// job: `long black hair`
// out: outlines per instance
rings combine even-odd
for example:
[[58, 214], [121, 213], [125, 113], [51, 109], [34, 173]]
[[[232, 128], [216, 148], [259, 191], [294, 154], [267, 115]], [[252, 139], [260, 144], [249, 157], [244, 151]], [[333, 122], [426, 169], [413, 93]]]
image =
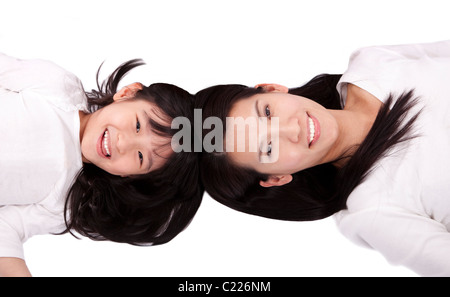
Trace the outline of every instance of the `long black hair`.
[[[275, 219], [306, 221], [322, 219], [346, 208], [346, 200], [355, 187], [363, 181], [375, 163], [381, 158], [396, 144], [412, 137], [409, 133], [418, 114], [412, 117], [404, 124], [405, 116], [416, 101], [413, 97], [413, 91], [408, 91], [396, 98], [389, 96], [381, 108], [373, 125], [366, 138], [342, 168], [338, 168], [330, 163], [322, 164], [293, 174], [293, 180], [289, 183], [282, 186], [265, 188], [259, 185], [259, 180], [266, 180], [270, 176], [234, 164], [228, 157], [226, 153], [211, 153], [203, 152], [200, 161], [200, 177], [205, 188], [212, 198], [227, 206], [242, 212]], [[237, 101], [265, 92], [259, 88], [251, 88], [241, 85], [219, 85], [203, 89], [195, 95], [195, 107], [203, 110], [203, 119], [214, 115], [224, 121], [230, 110]], [[340, 96], [336, 88], [341, 75], [322, 74], [317, 76], [301, 87], [290, 89], [289, 93], [312, 99], [328, 109], [341, 109]], [[204, 137], [210, 130], [203, 130]]]
[[[68, 193], [65, 205], [65, 215], [66, 229], [63, 233], [75, 231], [94, 240], [108, 240], [138, 245], [155, 245], [165, 243], [171, 240], [189, 224], [200, 205], [203, 193], [202, 189], [198, 182], [198, 162], [196, 153], [186, 151], [178, 153], [173, 153], [167, 160], [163, 167], [144, 175], [128, 177], [115, 176], [99, 168], [92, 164], [84, 163]], [[135, 97], [141, 100], [147, 100], [157, 105], [170, 120], [181, 115], [193, 121], [193, 95], [175, 85], [160, 83], [155, 83], [138, 91]], [[97, 74], [97, 89], [87, 93], [89, 111], [93, 112], [113, 102], [113, 97], [122, 78], [131, 70], [136, 67], [144, 64], [143, 60], [135, 59], [122, 64], [101, 85], [98, 78], [101, 66]], [[152, 120], [151, 125], [155, 133], [171, 138], [177, 131]]]

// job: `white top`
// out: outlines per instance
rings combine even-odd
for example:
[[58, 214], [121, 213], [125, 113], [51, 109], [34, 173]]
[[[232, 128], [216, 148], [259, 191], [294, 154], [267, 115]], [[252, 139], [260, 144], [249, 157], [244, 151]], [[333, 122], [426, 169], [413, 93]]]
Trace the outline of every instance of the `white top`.
[[439, 43], [362, 48], [351, 55], [348, 71], [344, 73], [337, 87], [345, 104], [347, 83], [352, 83], [367, 91], [382, 101], [391, 93], [398, 95], [415, 87], [415, 95], [420, 97], [419, 105], [411, 114], [424, 106], [423, 112], [416, 122], [412, 133], [421, 135], [404, 145], [396, 145], [389, 156], [376, 163], [374, 170], [350, 195], [347, 202], [348, 209], [335, 214], [336, 223], [343, 234], [358, 244], [375, 249], [382, 253], [391, 264], [405, 266], [422, 276], [450, 276], [450, 78], [450, 40]]
[[61, 232], [65, 228], [63, 215], [64, 205], [67, 192], [82, 164], [79, 136], [80, 122], [78, 110], [87, 110], [87, 101], [80, 81], [72, 74], [50, 62], [39, 60], [20, 60], [0, 54], [0, 224], [0, 257], [13, 257], [24, 258], [22, 245], [31, 235]]

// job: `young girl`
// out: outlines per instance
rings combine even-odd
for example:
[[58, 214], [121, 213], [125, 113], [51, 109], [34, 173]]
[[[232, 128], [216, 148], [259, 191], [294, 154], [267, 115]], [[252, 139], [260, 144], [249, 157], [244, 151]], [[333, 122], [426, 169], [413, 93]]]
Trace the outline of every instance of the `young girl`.
[[[448, 251], [450, 247], [450, 177], [449, 173], [450, 125], [450, 41], [427, 44], [371, 47], [358, 50], [351, 56], [348, 70], [342, 75], [320, 75], [301, 87], [289, 90], [281, 85], [266, 84], [251, 88], [240, 85], [223, 85], [207, 88], [196, 95], [196, 107], [203, 110], [203, 119], [214, 115], [225, 121], [226, 117], [255, 118], [256, 128], [264, 130], [262, 118], [266, 117], [269, 126], [263, 134], [258, 134], [256, 150], [249, 150], [251, 138], [247, 136], [244, 153], [237, 149], [236, 128], [227, 130], [224, 124], [225, 142], [234, 142], [234, 148], [227, 145], [223, 152], [203, 153], [201, 160], [201, 180], [212, 197], [231, 208], [255, 215], [284, 220], [318, 220], [334, 214], [338, 225], [343, 234], [358, 244], [378, 250], [393, 264], [404, 265], [421, 275], [436, 276], [450, 276], [450, 257]], [[271, 129], [277, 119], [278, 129]], [[204, 136], [211, 131], [203, 130]]]
[[143, 64], [142, 60], [132, 60], [123, 64], [114, 71], [98, 90], [85, 93], [80, 81], [72, 74], [50, 62], [39, 60], [20, 60], [0, 54], [0, 99], [2, 106], [0, 112], [0, 275], [30, 275], [24, 260], [22, 243], [33, 235], [49, 233], [56, 234], [77, 232], [94, 240], [108, 240], [139, 245], [167, 243], [188, 225], [200, 205], [202, 191], [198, 184], [198, 168], [196, 154], [187, 152], [174, 153], [171, 147], [171, 137], [177, 131], [171, 129], [171, 119], [180, 116], [193, 118], [192, 95], [173, 85], [158, 83], [147, 87], [137, 82], [117, 90], [121, 79], [132, 69]]

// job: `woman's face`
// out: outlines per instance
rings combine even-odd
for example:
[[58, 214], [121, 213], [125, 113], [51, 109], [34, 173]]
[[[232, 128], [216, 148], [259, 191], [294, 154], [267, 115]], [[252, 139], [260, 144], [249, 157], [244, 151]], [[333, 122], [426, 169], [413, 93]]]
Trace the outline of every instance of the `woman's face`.
[[163, 122], [158, 116], [159, 109], [155, 105], [148, 101], [141, 99], [131, 99], [115, 97], [115, 101], [111, 104], [100, 109], [93, 113], [86, 116], [85, 124], [82, 123], [81, 147], [83, 162], [87, 163], [91, 163], [104, 170], [114, 175], [125, 176], [145, 174], [162, 167], [167, 159], [173, 152], [170, 145], [170, 140], [153, 132], [149, 120], [151, 118], [156, 121]]
[[[235, 119], [241, 117], [257, 124], [257, 138], [249, 137], [250, 133], [234, 128], [227, 127], [225, 142], [229, 143], [229, 139], [234, 139], [234, 149], [231, 153], [227, 143], [226, 152], [233, 162], [244, 167], [253, 169], [261, 173], [280, 177], [294, 173], [323, 163], [330, 162], [334, 145], [338, 137], [338, 126], [336, 120], [330, 112], [319, 104], [309, 99], [287, 93], [287, 88], [277, 85], [266, 85], [271, 91], [240, 100], [233, 105], [228, 116]], [[245, 151], [238, 147], [238, 141], [245, 139]], [[250, 142], [253, 141], [257, 141], [256, 145]]]

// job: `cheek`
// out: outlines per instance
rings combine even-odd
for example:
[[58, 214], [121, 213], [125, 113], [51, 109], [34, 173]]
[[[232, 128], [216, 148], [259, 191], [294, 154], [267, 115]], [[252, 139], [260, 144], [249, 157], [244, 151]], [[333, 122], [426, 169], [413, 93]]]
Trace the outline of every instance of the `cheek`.
[[284, 146], [280, 151], [280, 152], [284, 158], [288, 161], [290, 160], [298, 162], [301, 158], [301, 154], [299, 149], [297, 149], [293, 146]]
[[292, 145], [287, 146], [285, 145], [280, 149], [280, 153], [278, 157], [277, 163], [280, 169], [284, 171], [289, 174], [294, 173], [303, 169], [305, 161], [307, 160], [304, 153], [299, 148]]
[[103, 164], [100, 164], [100, 167], [111, 174], [120, 176], [124, 175], [125, 176], [130, 174], [131, 170], [130, 161], [125, 160], [125, 158], [120, 158], [122, 159], [115, 161], [117, 162], [111, 162]]
[[99, 124], [108, 124], [112, 122], [116, 123], [120, 123], [126, 119], [129, 116], [130, 112], [125, 106], [119, 105], [121, 104], [116, 105], [112, 104], [114, 105], [109, 105], [99, 110], [97, 116], [97, 120]]
[[334, 118], [331, 118], [324, 122], [324, 123], [321, 128], [321, 135], [322, 141], [329, 145], [331, 145], [335, 143], [338, 138], [339, 134], [338, 124]]
[[227, 152], [227, 155], [230, 163], [234, 164], [238, 166], [253, 168], [257, 170], [259, 170], [258, 165], [257, 163], [255, 168], [255, 164], [250, 161], [254, 158], [247, 152], [243, 152], [229, 151], [231, 152]]

